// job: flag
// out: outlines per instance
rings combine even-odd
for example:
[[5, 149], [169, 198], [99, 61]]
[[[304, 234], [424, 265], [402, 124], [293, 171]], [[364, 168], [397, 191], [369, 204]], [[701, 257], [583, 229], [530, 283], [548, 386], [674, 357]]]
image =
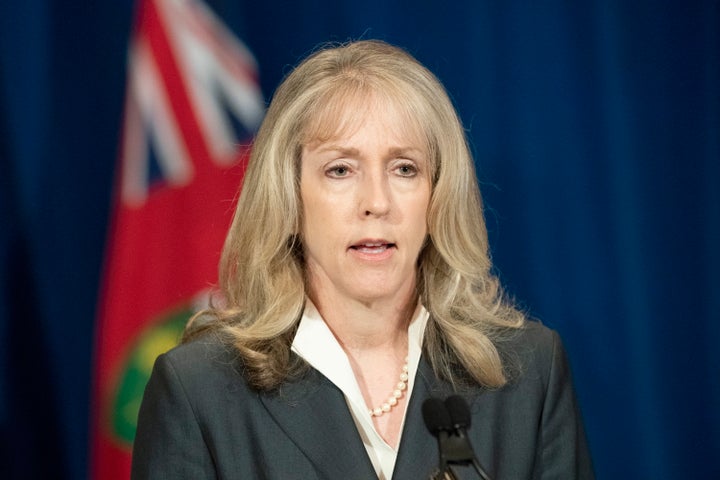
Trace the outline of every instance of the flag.
[[257, 79], [257, 65], [251, 53], [202, 2], [192, 0], [140, 0], [129, 45], [127, 86], [113, 210], [99, 307], [91, 445], [91, 477], [103, 480], [128, 477], [138, 408], [156, 356], [176, 345], [184, 325], [191, 314], [206, 303], [209, 290], [217, 279], [217, 266], [224, 236], [230, 223], [233, 205], [244, 171], [250, 141], [264, 114], [264, 103]]

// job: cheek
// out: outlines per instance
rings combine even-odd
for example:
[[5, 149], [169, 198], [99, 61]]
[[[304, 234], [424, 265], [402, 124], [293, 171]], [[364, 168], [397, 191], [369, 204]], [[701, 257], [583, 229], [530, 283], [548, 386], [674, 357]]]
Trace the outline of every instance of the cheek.
[[412, 242], [419, 248], [422, 246], [428, 233], [428, 221], [427, 217], [428, 209], [428, 200], [425, 196], [414, 201], [411, 209], [408, 213], [408, 219], [411, 225]]
[[304, 223], [311, 227], [315, 226], [316, 228], [326, 222], [326, 220], [331, 213], [330, 203], [325, 195], [319, 194], [309, 194], [303, 196], [303, 207]]
[[326, 194], [309, 192], [302, 195], [303, 205], [302, 235], [305, 244], [315, 250], [327, 248], [328, 244], [337, 236], [337, 228], [341, 224], [338, 218], [338, 210], [334, 204]]

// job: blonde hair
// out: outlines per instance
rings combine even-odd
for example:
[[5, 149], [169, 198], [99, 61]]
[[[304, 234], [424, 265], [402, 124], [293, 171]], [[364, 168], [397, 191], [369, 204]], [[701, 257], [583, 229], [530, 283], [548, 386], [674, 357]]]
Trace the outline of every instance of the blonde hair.
[[220, 263], [220, 283], [225, 305], [211, 309], [212, 323], [191, 322], [186, 330], [186, 340], [209, 328], [225, 332], [243, 360], [248, 382], [260, 390], [272, 390], [304, 365], [289, 352], [304, 307], [306, 288], [301, 240], [302, 209], [299, 191], [300, 154], [304, 145], [336, 135], [364, 117], [343, 115], [349, 105], [360, 108], [368, 97], [390, 102], [407, 118], [407, 127], [422, 136], [430, 158], [432, 193], [427, 215], [428, 239], [418, 259], [418, 296], [431, 315], [426, 328], [424, 352], [437, 375], [454, 383], [470, 381], [490, 388], [502, 386], [507, 380], [503, 358], [496, 346], [511, 331], [523, 325], [524, 315], [505, 300], [498, 281], [491, 271], [487, 236], [473, 162], [459, 118], [444, 88], [433, 74], [402, 49], [371, 39], [321, 49], [308, 57], [279, 85], [255, 141], [244, 182]]

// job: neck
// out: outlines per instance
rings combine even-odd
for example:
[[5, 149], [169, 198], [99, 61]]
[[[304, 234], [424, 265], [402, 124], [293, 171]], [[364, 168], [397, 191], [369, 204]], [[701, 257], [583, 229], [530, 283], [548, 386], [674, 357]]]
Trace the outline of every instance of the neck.
[[312, 300], [328, 326], [345, 350], [350, 354], [354, 352], [375, 352], [384, 350], [403, 351], [407, 350], [407, 330], [417, 307], [417, 299], [414, 294], [406, 296], [400, 303], [396, 300], [391, 302], [386, 301], [364, 302], [345, 299], [336, 299], [331, 296], [311, 295]]

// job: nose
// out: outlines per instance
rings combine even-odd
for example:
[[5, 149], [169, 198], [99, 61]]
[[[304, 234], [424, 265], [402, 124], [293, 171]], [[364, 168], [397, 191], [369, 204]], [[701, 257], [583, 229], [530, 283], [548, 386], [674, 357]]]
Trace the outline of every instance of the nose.
[[387, 176], [380, 172], [373, 172], [363, 177], [360, 190], [360, 212], [362, 216], [367, 217], [373, 216], [378, 217], [386, 216], [390, 211], [392, 202], [389, 182]]

